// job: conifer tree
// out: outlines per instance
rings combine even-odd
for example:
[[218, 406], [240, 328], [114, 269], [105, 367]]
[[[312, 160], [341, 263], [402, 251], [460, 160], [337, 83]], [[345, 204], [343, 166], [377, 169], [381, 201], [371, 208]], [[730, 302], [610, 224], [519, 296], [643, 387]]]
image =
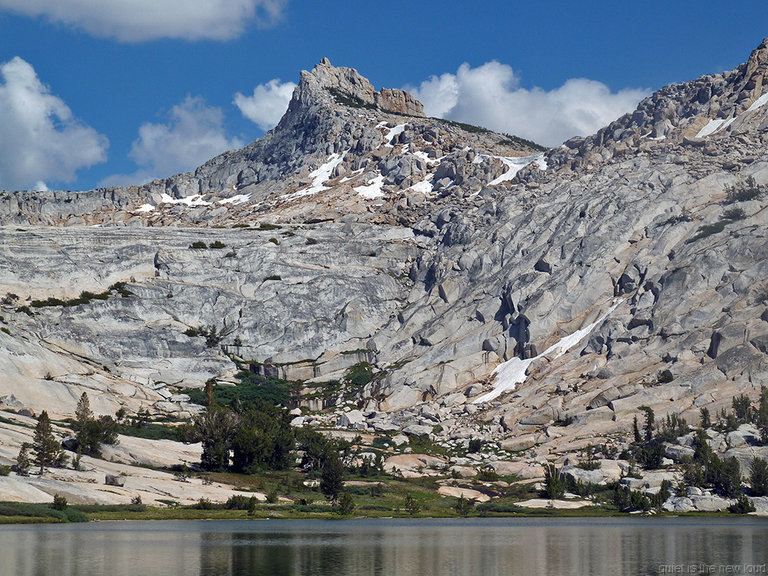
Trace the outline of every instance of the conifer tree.
[[31, 465], [29, 455], [29, 451], [30, 443], [25, 442], [21, 445], [17, 459], [17, 469], [19, 474], [23, 476], [28, 475], [29, 469]]
[[35, 432], [33, 443], [33, 449], [35, 453], [34, 463], [40, 467], [40, 475], [43, 475], [46, 467], [54, 464], [57, 460], [58, 454], [60, 450], [60, 444], [55, 438], [47, 411], [43, 411], [39, 417]]
[[329, 450], [324, 463], [321, 474], [320, 489], [324, 495], [335, 503], [338, 499], [340, 493], [343, 486], [344, 472], [344, 468], [340, 458], [335, 451]]

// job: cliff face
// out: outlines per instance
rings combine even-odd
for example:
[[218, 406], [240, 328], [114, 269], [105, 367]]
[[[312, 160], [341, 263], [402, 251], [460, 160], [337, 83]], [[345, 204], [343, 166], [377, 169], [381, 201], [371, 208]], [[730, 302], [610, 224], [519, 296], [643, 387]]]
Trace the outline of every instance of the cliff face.
[[[143, 186], [76, 193], [0, 194], [1, 221], [0, 291], [21, 297], [2, 306], [9, 333], [0, 333], [7, 375], [0, 392], [39, 410], [60, 398], [62, 409], [73, 408], [81, 388], [98, 379], [118, 403], [141, 392], [156, 410], [190, 412], [176, 386], [200, 386], [209, 378], [232, 379], [237, 359], [255, 362], [267, 373], [303, 382], [306, 390], [322, 397], [325, 382], [343, 377], [351, 366], [368, 361], [377, 376], [353, 397], [367, 417], [353, 423], [358, 429], [387, 430], [441, 424], [440, 439], [530, 437], [544, 455], [625, 429], [640, 405], [649, 405], [662, 415], [675, 410], [692, 418], [703, 405], [717, 410], [739, 392], [753, 393], [768, 380], [768, 197], [768, 95], [763, 94], [768, 46], [764, 42], [744, 65], [731, 72], [665, 88], [596, 135], [571, 141], [563, 148], [542, 152], [516, 139], [423, 116], [422, 106], [403, 91], [378, 91], [352, 68], [333, 68], [327, 60], [302, 75], [286, 115], [272, 132], [245, 148], [216, 157], [195, 171]], [[19, 309], [37, 299], [71, 297], [86, 289], [98, 293], [120, 280], [132, 294], [76, 305]], [[312, 416], [317, 423], [331, 423], [353, 407], [339, 402], [334, 410]], [[216, 328], [216, 343], [184, 333], [201, 326]], [[195, 250], [195, 242], [226, 246]]]

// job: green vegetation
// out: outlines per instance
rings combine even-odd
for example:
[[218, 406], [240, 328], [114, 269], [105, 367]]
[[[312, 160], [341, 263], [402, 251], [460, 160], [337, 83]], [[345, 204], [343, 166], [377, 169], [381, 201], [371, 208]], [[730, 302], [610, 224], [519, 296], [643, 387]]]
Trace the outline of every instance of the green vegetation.
[[42, 411], [35, 429], [35, 433], [32, 448], [34, 452], [34, 463], [40, 468], [39, 475], [44, 475], [46, 467], [54, 467], [60, 460], [61, 446], [59, 442], [55, 437], [53, 433], [51, 423], [47, 411]]
[[[81, 511], [75, 508], [66, 506], [66, 499], [63, 500], [65, 505], [63, 509], [55, 508], [56, 504], [38, 504], [7, 502], [0, 502], [0, 522], [7, 523], [20, 523], [32, 521], [39, 522], [87, 522], [89, 519], [87, 515]], [[60, 508], [61, 503], [57, 504]]]
[[374, 104], [365, 102], [355, 95], [348, 93], [337, 88], [329, 88], [328, 90], [337, 104], [343, 105], [356, 108], [377, 110], [379, 108]]
[[126, 283], [122, 282], [118, 282], [109, 287], [109, 289], [100, 293], [94, 293], [87, 291], [82, 291], [78, 297], [66, 300], [53, 297], [50, 297], [44, 300], [34, 300], [30, 302], [29, 306], [22, 306], [16, 309], [19, 312], [23, 312], [32, 315], [31, 308], [55, 307], [69, 307], [88, 304], [96, 300], [106, 300], [115, 293], [123, 297], [128, 297], [134, 295], [125, 287]]
[[208, 247], [206, 243], [202, 241], [196, 241], [191, 244], [190, 244], [189, 248], [192, 249], [198, 250], [207, 249]]
[[731, 186], [726, 185], [723, 190], [727, 193], [725, 203], [729, 204], [759, 199], [765, 192], [764, 188], [757, 184], [754, 177], [750, 176], [744, 180], [740, 180], [735, 184]]
[[223, 327], [219, 332], [215, 325], [208, 325], [206, 326], [190, 327], [185, 330], [183, 334], [190, 337], [201, 337], [205, 338], [207, 347], [212, 348], [218, 346], [226, 334]]
[[492, 131], [486, 128], [469, 124], [445, 119], [439, 118], [430, 118], [436, 120], [442, 123], [457, 127], [467, 132], [472, 133], [492, 133]]
[[278, 281], [282, 280], [281, 276], [279, 275], [271, 275], [264, 278], [264, 281]]
[[548, 149], [530, 140], [525, 139], [518, 136], [513, 135], [504, 133], [504, 139], [499, 142], [499, 144], [504, 145], [512, 146], [517, 148], [521, 147], [525, 147], [530, 148], [537, 151], [542, 152]]
[[[265, 376], [249, 371], [240, 371], [235, 375], [239, 381], [236, 386], [230, 386], [214, 385], [212, 389], [216, 404], [223, 406], [231, 407], [239, 404], [244, 406], [255, 405], [262, 401], [280, 405], [287, 405], [292, 395], [298, 391], [300, 383]], [[185, 389], [184, 392], [189, 395], [192, 402], [206, 406], [207, 401], [204, 390], [196, 389]]]
[[209, 246], [210, 249], [222, 249], [226, 247], [227, 245], [218, 240], [217, 240], [212, 243]]
[[117, 444], [118, 424], [112, 417], [103, 415], [96, 419], [91, 410], [87, 393], [83, 392], [78, 402], [75, 413], [75, 419], [72, 426], [77, 444], [78, 455], [83, 454], [96, 457], [100, 456], [101, 444]]

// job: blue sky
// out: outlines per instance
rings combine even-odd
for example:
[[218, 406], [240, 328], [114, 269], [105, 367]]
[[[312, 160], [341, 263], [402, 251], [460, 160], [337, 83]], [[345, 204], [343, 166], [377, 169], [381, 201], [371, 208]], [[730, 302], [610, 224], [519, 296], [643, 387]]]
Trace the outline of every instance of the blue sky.
[[105, 184], [137, 182], [191, 169], [223, 150], [249, 143], [277, 120], [301, 69], [310, 69], [325, 56], [335, 65], [355, 67], [377, 87], [408, 87], [424, 100], [428, 113], [479, 124], [553, 145], [572, 135], [589, 133], [634, 107], [640, 97], [664, 85], [736, 67], [768, 33], [768, 2], [747, 0], [727, 5], [690, 1], [600, 2], [453, 2], [313, 2], [294, 0], [0, 0], [0, 188], [34, 188], [87, 189]]

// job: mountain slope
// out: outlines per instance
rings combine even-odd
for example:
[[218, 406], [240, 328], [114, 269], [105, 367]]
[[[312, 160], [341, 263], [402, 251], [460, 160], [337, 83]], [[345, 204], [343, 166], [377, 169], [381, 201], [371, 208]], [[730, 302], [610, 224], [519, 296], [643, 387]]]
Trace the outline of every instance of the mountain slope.
[[[357, 429], [389, 431], [415, 426], [448, 443], [475, 437], [497, 442], [530, 435], [541, 458], [626, 430], [640, 405], [693, 418], [703, 405], [717, 410], [738, 393], [754, 394], [768, 379], [768, 241], [766, 237], [768, 107], [765, 92], [768, 46], [764, 41], [745, 64], [731, 72], [665, 88], [597, 134], [542, 153], [524, 141], [423, 116], [421, 105], [403, 91], [376, 91], [356, 71], [323, 63], [303, 75], [286, 114], [274, 131], [245, 148], [221, 155], [192, 172], [142, 186], [77, 193], [5, 193], [0, 196], [3, 243], [0, 293], [14, 292], [21, 300], [5, 304], [4, 362], [13, 376], [0, 384], [0, 397], [13, 393], [19, 402], [39, 411], [56, 401], [63, 414], [71, 410], [81, 388], [99, 377], [116, 390], [115, 403], [138, 397], [154, 410], [185, 414], [192, 410], [178, 390], [214, 378], [230, 382], [242, 361], [265, 373], [304, 382], [305, 405], [320, 409], [316, 398], [360, 362], [370, 363], [376, 376], [346, 403], [334, 393], [324, 401], [337, 406], [311, 417], [316, 423], [335, 424], [338, 415], [359, 407], [367, 416], [353, 423]], [[19, 307], [50, 297], [74, 297], [82, 290], [101, 292], [121, 280], [132, 294], [70, 306]], [[192, 332], [199, 327], [215, 327], [218, 340], [211, 346]], [[22, 357], [45, 359], [35, 372]], [[225, 247], [194, 249], [197, 242]]]

